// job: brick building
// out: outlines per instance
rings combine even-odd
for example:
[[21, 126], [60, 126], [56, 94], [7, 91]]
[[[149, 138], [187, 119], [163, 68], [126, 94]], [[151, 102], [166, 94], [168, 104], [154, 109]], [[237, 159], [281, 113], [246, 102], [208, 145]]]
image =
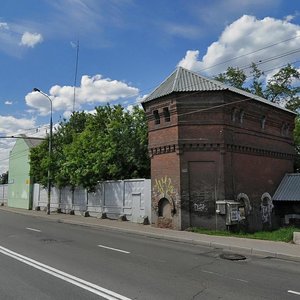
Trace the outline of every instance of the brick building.
[[[285, 173], [293, 171], [294, 150], [292, 137], [295, 114], [264, 99], [246, 92], [203, 77], [198, 74], [179, 67], [158, 87], [144, 100], [142, 104], [147, 115], [149, 135], [149, 151], [151, 159], [152, 197], [152, 220], [157, 226], [178, 229], [184, 229], [192, 226], [223, 229], [231, 222], [227, 219], [232, 217], [233, 223], [244, 226], [249, 230], [256, 230], [272, 225], [272, 196]], [[236, 219], [230, 209], [235, 210]]]

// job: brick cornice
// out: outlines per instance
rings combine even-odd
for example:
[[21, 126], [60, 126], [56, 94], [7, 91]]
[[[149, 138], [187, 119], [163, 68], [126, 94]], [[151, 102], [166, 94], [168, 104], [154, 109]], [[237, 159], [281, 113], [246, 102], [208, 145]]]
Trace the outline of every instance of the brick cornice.
[[212, 143], [171, 143], [173, 144], [157, 145], [149, 148], [149, 153], [150, 157], [157, 155], [175, 152], [178, 154], [181, 154], [185, 152], [195, 152], [216, 151], [220, 151], [223, 153], [229, 152], [249, 154], [250, 155], [270, 157], [282, 159], [293, 160], [296, 154], [292, 153], [286, 153], [269, 149], [259, 148], [241, 145], [232, 144]]

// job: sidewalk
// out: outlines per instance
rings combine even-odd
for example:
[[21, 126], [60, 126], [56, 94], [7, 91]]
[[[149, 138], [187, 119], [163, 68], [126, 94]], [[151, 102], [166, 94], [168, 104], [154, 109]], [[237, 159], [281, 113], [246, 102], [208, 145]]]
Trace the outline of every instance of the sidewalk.
[[112, 230], [122, 231], [145, 236], [149, 236], [162, 239], [187, 243], [222, 249], [226, 251], [231, 251], [239, 254], [248, 255], [255, 255], [282, 259], [300, 262], [300, 245], [286, 243], [242, 238], [230, 237], [213, 236], [183, 231], [178, 231], [167, 229], [156, 228], [149, 225], [144, 225], [123, 221], [104, 219], [100, 219], [93, 217], [85, 217], [78, 215], [73, 215], [53, 213], [48, 215], [43, 211], [28, 210], [12, 208], [4, 206], [0, 206], [0, 209], [4, 211], [45, 218], [53, 221], [97, 228], [105, 228]]

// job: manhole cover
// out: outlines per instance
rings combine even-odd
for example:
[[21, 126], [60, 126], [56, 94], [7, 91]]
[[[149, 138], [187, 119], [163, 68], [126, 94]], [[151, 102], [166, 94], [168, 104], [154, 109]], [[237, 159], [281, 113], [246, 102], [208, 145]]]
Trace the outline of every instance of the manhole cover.
[[240, 260], [244, 260], [247, 258], [244, 256], [239, 254], [231, 253], [222, 253], [220, 256], [221, 258], [234, 261]]

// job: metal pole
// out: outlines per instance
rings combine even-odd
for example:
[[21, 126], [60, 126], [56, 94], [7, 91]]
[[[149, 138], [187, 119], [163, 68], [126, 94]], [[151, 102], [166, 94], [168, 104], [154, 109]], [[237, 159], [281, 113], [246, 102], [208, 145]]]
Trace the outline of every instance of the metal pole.
[[50, 125], [49, 144], [49, 154], [48, 152], [49, 157], [48, 176], [48, 180], [47, 187], [48, 191], [47, 200], [47, 213], [49, 216], [50, 212], [51, 194], [51, 179], [52, 173], [51, 175], [52, 159], [52, 136], [53, 130], [52, 111], [52, 101], [50, 97], [47, 94], [36, 88], [35, 88], [32, 90], [38, 92], [44, 96], [49, 100], [50, 104]]

